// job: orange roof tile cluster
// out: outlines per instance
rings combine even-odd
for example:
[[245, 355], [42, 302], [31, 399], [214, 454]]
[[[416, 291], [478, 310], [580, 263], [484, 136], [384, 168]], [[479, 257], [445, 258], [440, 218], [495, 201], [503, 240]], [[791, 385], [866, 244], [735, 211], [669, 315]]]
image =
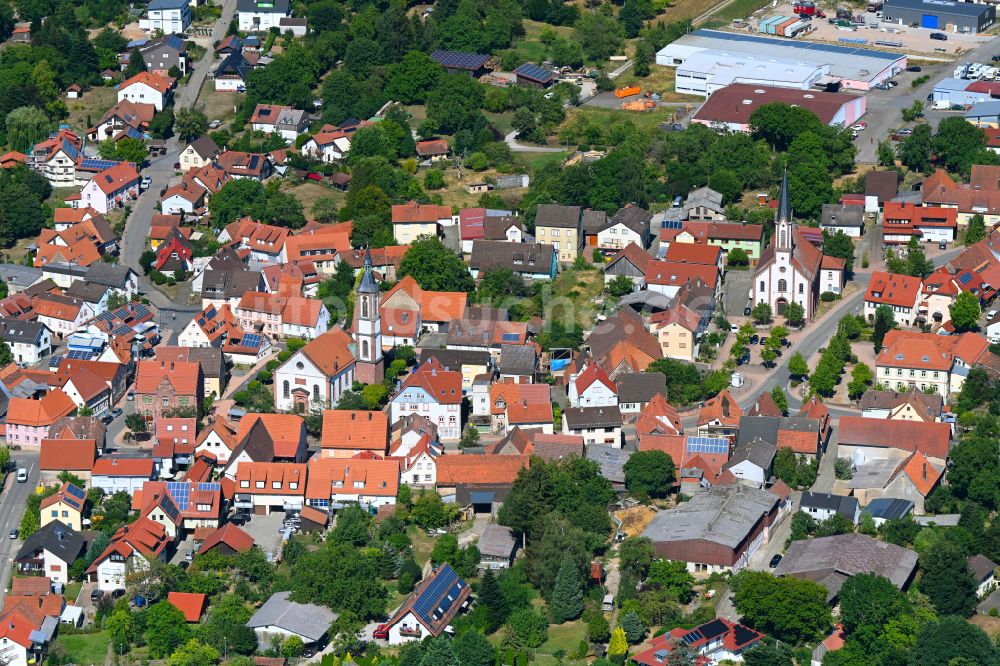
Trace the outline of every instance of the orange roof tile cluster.
[[194, 322], [202, 331], [211, 346], [216, 340], [227, 339], [230, 335], [243, 332], [238, 320], [228, 303], [219, 307], [209, 305], [194, 317]]
[[911, 481], [916, 489], [922, 496], [927, 497], [944, 475], [944, 470], [936, 468], [921, 451], [917, 450], [902, 463], [897, 468], [893, 475], [893, 479], [901, 473], [905, 474]]
[[837, 436], [840, 443], [845, 445], [887, 448], [894, 448], [910, 451], [920, 451], [926, 456], [944, 460], [948, 456], [951, 436], [950, 423], [930, 423], [914, 421], [878, 419], [855, 416], [845, 416], [840, 418]]
[[89, 471], [93, 469], [97, 456], [97, 449], [96, 440], [92, 439], [42, 439], [40, 446], [40, 469], [44, 471]]
[[947, 336], [915, 331], [891, 330], [885, 336], [882, 349], [876, 359], [876, 367], [950, 371], [956, 357], [970, 367], [980, 361], [989, 350], [989, 343], [986, 338], [977, 333], [969, 332]]
[[207, 595], [202, 593], [179, 592], [172, 591], [168, 592], [167, 601], [176, 608], [181, 611], [187, 622], [192, 623], [198, 622], [203, 614], [207, 599]]
[[304, 495], [307, 477], [307, 465], [300, 463], [266, 462], [240, 462], [237, 468], [236, 481], [238, 492], [252, 494], [275, 495]]
[[71, 398], [58, 387], [49, 391], [39, 399], [30, 399], [15, 397], [9, 399], [6, 421], [7, 425], [19, 425], [33, 427], [49, 427], [59, 419], [72, 413], [77, 408]]
[[320, 317], [323, 310], [323, 303], [318, 299], [296, 296], [283, 296], [279, 294], [251, 291], [246, 291], [241, 299], [238, 307], [242, 317], [248, 317], [274, 315], [280, 315], [281, 319], [284, 324], [308, 327], [315, 327], [320, 323]]
[[391, 214], [393, 224], [414, 223], [437, 223], [440, 219], [452, 218], [452, 209], [448, 206], [429, 204], [421, 204], [411, 200], [407, 204], [392, 205]]
[[686, 263], [713, 266], [718, 266], [722, 256], [722, 247], [713, 245], [685, 243], [670, 243], [664, 258], [668, 262]]
[[460, 404], [462, 400], [462, 377], [461, 372], [446, 370], [436, 358], [431, 357], [415, 369], [402, 383], [401, 392], [410, 387], [418, 387], [422, 389], [439, 404]]
[[943, 170], [938, 170], [924, 181], [921, 189], [923, 204], [937, 204], [956, 207], [961, 213], [976, 213], [995, 214], [1000, 213], [1000, 188], [996, 177], [988, 177], [992, 170], [984, 165], [973, 165], [969, 184], [958, 184]]
[[666, 399], [663, 394], [657, 393], [652, 397], [636, 422], [636, 430], [638, 435], [649, 434], [683, 434], [683, 429], [678, 412]]
[[153, 478], [154, 460], [150, 458], [101, 457], [94, 464], [92, 471], [93, 476], [128, 477]]
[[611, 380], [607, 373], [597, 364], [592, 364], [576, 377], [574, 384], [578, 396], [582, 396], [594, 383], [602, 384], [614, 394], [617, 395], [617, 388]]
[[382, 304], [393, 307], [401, 307], [395, 302], [402, 299], [393, 298], [400, 292], [405, 292], [417, 306], [420, 312], [422, 320], [443, 322], [462, 319], [467, 305], [468, 294], [464, 292], [440, 292], [423, 290], [412, 276], [404, 276], [396, 285], [382, 297]]
[[33, 308], [36, 315], [40, 317], [45, 317], [72, 322], [76, 320], [79, 316], [84, 304], [83, 300], [56, 294], [45, 293], [36, 295], [33, 299]]
[[137, 553], [149, 559], [159, 556], [172, 540], [167, 535], [164, 527], [160, 524], [147, 518], [140, 518], [135, 521], [118, 529], [111, 538], [111, 542], [104, 552], [96, 558], [87, 570], [88, 575], [94, 573], [102, 562], [113, 554], [128, 560], [133, 554]]
[[389, 429], [388, 416], [385, 412], [356, 410], [324, 410], [321, 443], [322, 449], [361, 450], [370, 450], [384, 455], [388, 445], [388, 433]]
[[553, 418], [553, 414], [548, 384], [521, 384], [508, 380], [493, 383], [490, 387], [490, 406], [491, 414], [498, 415], [505, 414], [509, 425], [519, 425], [523, 426], [540, 423], [551, 422]]
[[245, 552], [250, 550], [253, 546], [255, 542], [253, 537], [237, 526], [231, 523], [227, 523], [210, 533], [202, 542], [199, 554], [204, 554], [209, 552], [220, 544], [224, 544], [235, 551], [240, 552]]
[[249, 414], [241, 419], [236, 436], [237, 442], [241, 442], [247, 436], [258, 421], [262, 423], [265, 429], [275, 444], [282, 442], [293, 442], [297, 445], [304, 436], [304, 429], [305, 423], [302, 416], [295, 414], [273, 414], [264, 413], [260, 414]]
[[500, 484], [512, 484], [516, 479], [521, 469], [529, 466], [529, 458], [525, 456], [499, 455], [459, 455], [446, 455], [439, 457], [436, 465], [437, 483], [441, 486]]
[[616, 253], [608, 262], [604, 267], [605, 271], [615, 265], [621, 260], [627, 261], [633, 265], [639, 270], [644, 272], [647, 264], [652, 261], [652, 257], [644, 250], [634, 243], [629, 243], [626, 247]]
[[350, 336], [339, 327], [333, 327], [321, 335], [308, 342], [300, 351], [318, 368], [327, 375], [331, 377], [343, 371], [356, 361], [351, 349], [353, 342]]
[[389, 459], [335, 458], [315, 458], [309, 462], [308, 482], [306, 492], [306, 499], [329, 499], [334, 495], [351, 495], [389, 497], [396, 497], [399, 485], [399, 461]]
[[136, 375], [135, 390], [136, 394], [151, 394], [156, 393], [161, 385], [165, 383], [172, 387], [176, 395], [196, 396], [202, 385], [202, 376], [200, 363], [196, 362], [153, 360], [138, 361]]
[[727, 390], [723, 390], [716, 396], [705, 402], [699, 413], [698, 422], [699, 426], [714, 422], [718, 422], [727, 426], [737, 426], [744, 413], [739, 404]]
[[682, 303], [675, 303], [673, 306], [666, 310], [653, 314], [650, 319], [651, 330], [655, 331], [675, 324], [692, 333], [696, 333], [700, 327], [701, 317], [691, 309]]
[[125, 162], [121, 162], [95, 175], [92, 180], [99, 189], [106, 195], [111, 195], [124, 189], [138, 185], [141, 179], [135, 168], [131, 163]]
[[147, 71], [143, 71], [124, 81], [119, 85], [118, 90], [121, 91], [135, 84], [144, 84], [162, 94], [166, 93], [172, 86], [174, 80]]
[[337, 224], [325, 225], [317, 229], [305, 230], [294, 236], [288, 236], [285, 240], [285, 253], [288, 261], [302, 260], [323, 261], [332, 261], [338, 254], [350, 252], [351, 248], [350, 238], [353, 226], [350, 221]]
[[644, 276], [647, 283], [652, 285], [673, 286], [682, 286], [689, 283], [698, 281], [707, 286], [714, 288], [718, 279], [718, 268], [714, 265], [706, 265], [694, 263], [684, 263], [680, 262], [651, 260], [646, 265]]

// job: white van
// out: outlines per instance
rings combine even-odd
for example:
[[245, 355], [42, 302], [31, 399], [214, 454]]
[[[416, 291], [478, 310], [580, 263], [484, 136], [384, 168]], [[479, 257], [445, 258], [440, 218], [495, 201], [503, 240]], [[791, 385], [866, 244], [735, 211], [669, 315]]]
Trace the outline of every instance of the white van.
[[986, 320], [989, 321], [993, 320], [997, 315], [997, 311], [995, 310], [991, 310], [986, 313]]

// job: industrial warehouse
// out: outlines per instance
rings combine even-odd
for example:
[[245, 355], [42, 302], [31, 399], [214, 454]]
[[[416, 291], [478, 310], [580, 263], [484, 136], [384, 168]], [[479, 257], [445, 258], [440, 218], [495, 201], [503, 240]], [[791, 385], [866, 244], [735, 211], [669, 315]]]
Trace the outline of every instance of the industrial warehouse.
[[996, 9], [994, 5], [944, 0], [887, 0], [883, 6], [883, 21], [916, 27], [953, 32], [980, 33], [996, 23]]
[[714, 92], [692, 118], [691, 122], [735, 132], [750, 132], [750, 117], [755, 110], [764, 104], [781, 103], [802, 107], [810, 110], [825, 124], [844, 128], [854, 123], [866, 112], [866, 99], [864, 95], [808, 91], [762, 85], [734, 84]]
[[702, 29], [684, 36], [660, 50], [656, 57], [657, 65], [676, 67], [676, 92], [707, 96], [725, 86], [735, 83], [755, 84], [802, 89], [817, 87], [847, 88], [865, 91], [903, 71], [907, 62], [907, 56], [849, 46], [838, 46], [739, 34]]

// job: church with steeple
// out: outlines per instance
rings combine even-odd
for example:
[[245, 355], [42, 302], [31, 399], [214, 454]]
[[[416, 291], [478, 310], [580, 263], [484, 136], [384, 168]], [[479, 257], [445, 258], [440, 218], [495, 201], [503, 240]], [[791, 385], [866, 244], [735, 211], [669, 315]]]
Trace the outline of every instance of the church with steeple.
[[783, 176], [775, 222], [775, 229], [769, 245], [762, 253], [754, 274], [752, 289], [752, 304], [769, 303], [775, 316], [782, 316], [790, 303], [797, 303], [803, 306], [807, 320], [813, 318], [819, 300], [823, 252], [804, 237], [795, 224], [789, 198], [787, 170]]
[[356, 365], [355, 380], [365, 384], [376, 384], [384, 381], [384, 363], [382, 347], [382, 336], [380, 310], [380, 290], [373, 272], [370, 250], [366, 249], [362, 278], [357, 290], [354, 311], [354, 334]]

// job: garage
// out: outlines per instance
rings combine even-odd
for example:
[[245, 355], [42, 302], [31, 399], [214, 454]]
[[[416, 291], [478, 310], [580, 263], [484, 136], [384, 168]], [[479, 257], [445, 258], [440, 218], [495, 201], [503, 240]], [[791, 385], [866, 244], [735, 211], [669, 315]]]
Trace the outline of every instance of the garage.
[[938, 30], [956, 33], [983, 33], [996, 23], [996, 9], [994, 5], [948, 0], [886, 0], [882, 9], [884, 22], [933, 30]]

